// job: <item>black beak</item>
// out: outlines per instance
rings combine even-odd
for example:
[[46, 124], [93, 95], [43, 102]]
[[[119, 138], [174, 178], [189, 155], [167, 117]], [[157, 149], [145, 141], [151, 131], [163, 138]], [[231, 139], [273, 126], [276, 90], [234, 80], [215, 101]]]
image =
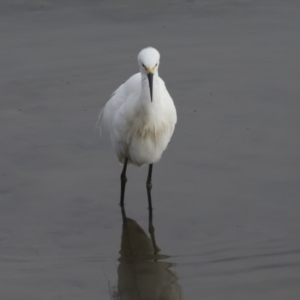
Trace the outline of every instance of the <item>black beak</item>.
[[148, 78], [150, 91], [151, 101], [152, 103], [153, 89], [153, 73], [148, 73], [147, 76]]

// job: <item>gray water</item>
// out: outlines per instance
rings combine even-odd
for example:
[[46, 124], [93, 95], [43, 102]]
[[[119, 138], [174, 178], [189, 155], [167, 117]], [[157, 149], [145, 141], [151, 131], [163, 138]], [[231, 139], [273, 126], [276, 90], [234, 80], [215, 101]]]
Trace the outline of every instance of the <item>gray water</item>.
[[[153, 1], [105, 1], [5, 0], [0, 3], [0, 86], [0, 142], [0, 177], [0, 300], [69, 299], [223, 299], [300, 299], [300, 220], [299, 216], [300, 174], [299, 98], [300, 60], [300, 5], [298, 1], [269, 0]], [[115, 89], [138, 70], [136, 56], [141, 49], [151, 44], [161, 52], [160, 75], [164, 80], [178, 110], [178, 122], [173, 138], [161, 161], [154, 166], [152, 195], [154, 208], [152, 238], [149, 231], [146, 187], [147, 168], [129, 167], [126, 194], [126, 217], [120, 212], [119, 201], [121, 167], [113, 153], [107, 135], [100, 137], [95, 125], [100, 110]]]

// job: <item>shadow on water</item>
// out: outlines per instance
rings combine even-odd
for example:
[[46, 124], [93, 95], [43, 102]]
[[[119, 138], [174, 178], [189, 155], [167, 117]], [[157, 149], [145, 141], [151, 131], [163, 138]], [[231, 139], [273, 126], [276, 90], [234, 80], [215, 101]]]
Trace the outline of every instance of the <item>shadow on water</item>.
[[160, 254], [160, 250], [156, 244], [154, 231], [154, 227], [152, 221], [152, 210], [149, 208], [149, 228], [150, 238], [136, 221], [126, 216], [125, 208], [122, 208], [123, 226], [121, 241], [121, 245], [118, 270], [118, 284], [116, 290], [112, 292], [112, 299], [149, 300], [156, 300], [165, 299], [180, 300], [184, 299], [180, 285], [178, 283], [178, 276], [170, 269], [175, 265], [170, 262], [162, 261], [170, 257], [166, 255]]

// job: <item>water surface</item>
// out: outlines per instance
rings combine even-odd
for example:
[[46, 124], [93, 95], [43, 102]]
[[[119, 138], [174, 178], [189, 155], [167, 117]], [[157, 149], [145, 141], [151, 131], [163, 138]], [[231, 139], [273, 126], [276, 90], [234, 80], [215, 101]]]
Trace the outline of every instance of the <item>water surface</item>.
[[[300, 299], [299, 183], [300, 179], [299, 58], [299, 4], [295, 1], [162, 1], [150, 3], [143, 1], [81, 1], [29, 1], [2, 1], [0, 5], [1, 65], [0, 79], [1, 91], [1, 132], [0, 235], [1, 299], [160, 299], [159, 295], [169, 299]], [[160, 75], [165, 81], [178, 110], [178, 122], [173, 139], [159, 164], [154, 166], [152, 194], [156, 250], [149, 232], [146, 187], [147, 168], [129, 167], [126, 193], [126, 214], [129, 220], [126, 228], [119, 205], [119, 177], [121, 168], [113, 154], [107, 136], [100, 138], [94, 128], [100, 109], [119, 85], [138, 70], [136, 56], [141, 49], [150, 44], [161, 52]], [[128, 240], [136, 246], [128, 249]]]

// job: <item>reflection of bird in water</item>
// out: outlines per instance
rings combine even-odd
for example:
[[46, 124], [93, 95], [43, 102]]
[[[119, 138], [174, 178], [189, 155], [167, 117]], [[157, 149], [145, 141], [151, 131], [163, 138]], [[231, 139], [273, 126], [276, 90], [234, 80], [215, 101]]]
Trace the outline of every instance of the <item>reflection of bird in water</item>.
[[114, 299], [129, 300], [183, 300], [181, 288], [177, 282], [178, 278], [171, 268], [173, 263], [161, 261], [169, 256], [158, 254], [159, 249], [156, 245], [154, 235], [154, 228], [152, 224], [152, 216], [149, 214], [149, 227], [151, 234], [151, 238], [147, 236], [144, 230], [139, 226], [137, 222], [132, 219], [126, 217], [124, 209], [123, 210], [123, 227], [118, 272], [118, 288]]
[[177, 119], [176, 110], [173, 101], [168, 92], [164, 82], [158, 75], [158, 69], [160, 61], [160, 55], [158, 51], [151, 46], [142, 50], [138, 56], [138, 61], [140, 72], [132, 76], [113, 93], [111, 98], [100, 112], [99, 121], [105, 125], [109, 132], [113, 148], [121, 164], [123, 164], [123, 170], [121, 174], [121, 196], [120, 205], [124, 206], [124, 197], [126, 181], [127, 181], [126, 174], [127, 163], [141, 166], [145, 164], [149, 164], [149, 168], [147, 180], [147, 188], [149, 207], [151, 207], [151, 195], [150, 193], [152, 186], [151, 180], [153, 163], [157, 162], [166, 148], [170, 140], [174, 130]]

